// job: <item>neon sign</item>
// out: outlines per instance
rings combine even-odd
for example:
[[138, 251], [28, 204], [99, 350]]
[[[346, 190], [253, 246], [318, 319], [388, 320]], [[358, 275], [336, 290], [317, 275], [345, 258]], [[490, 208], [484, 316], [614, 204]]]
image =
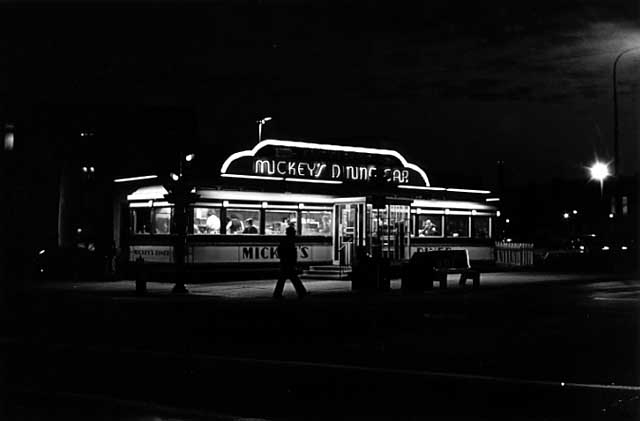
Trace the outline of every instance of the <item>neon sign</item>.
[[280, 176], [302, 178], [307, 178], [315, 181], [315, 179], [324, 179], [352, 181], [369, 181], [380, 175], [384, 180], [400, 184], [405, 184], [409, 182], [409, 170], [405, 169], [391, 168], [384, 168], [381, 170], [374, 165], [351, 165], [329, 164], [322, 162], [312, 162], [277, 160], [255, 159], [253, 167], [254, 174], [259, 175], [271, 176], [275, 175]]
[[269, 139], [259, 142], [253, 149], [234, 153], [222, 164], [221, 172], [223, 177], [254, 178], [314, 183], [359, 183], [380, 180], [386, 183], [402, 186], [430, 187], [429, 181], [424, 171], [416, 165], [408, 162], [396, 151], [391, 150], [321, 144], [315, 143]]

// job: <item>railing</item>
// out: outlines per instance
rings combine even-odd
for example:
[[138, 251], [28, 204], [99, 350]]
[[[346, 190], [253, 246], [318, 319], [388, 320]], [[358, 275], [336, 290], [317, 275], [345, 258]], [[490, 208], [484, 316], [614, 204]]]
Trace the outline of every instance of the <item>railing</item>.
[[531, 243], [496, 242], [495, 246], [496, 264], [500, 266], [517, 267], [532, 266], [534, 263], [534, 244]]
[[339, 251], [339, 274], [341, 280], [342, 278], [342, 270], [344, 262], [346, 259], [345, 252], [346, 244], [342, 244], [339, 248], [338, 253]]

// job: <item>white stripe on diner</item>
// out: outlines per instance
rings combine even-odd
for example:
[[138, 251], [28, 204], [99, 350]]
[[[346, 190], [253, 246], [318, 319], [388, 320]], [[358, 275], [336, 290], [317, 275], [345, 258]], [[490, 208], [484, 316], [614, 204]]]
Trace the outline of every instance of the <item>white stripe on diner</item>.
[[145, 180], [158, 178], [158, 176], [156, 175], [149, 175], [145, 176], [140, 176], [124, 178], [114, 179], [113, 181], [116, 183]]
[[464, 201], [440, 200], [429, 200], [417, 199], [412, 202], [412, 207], [419, 208], [444, 209], [458, 210], [470, 210], [474, 209], [476, 210], [495, 211], [496, 207], [484, 203]]
[[335, 200], [336, 196], [292, 193], [253, 192], [247, 191], [236, 191], [214, 190], [203, 189], [197, 191], [200, 195], [201, 199], [249, 201], [264, 202], [274, 202], [316, 204], [322, 204], [331, 205]]
[[312, 183], [331, 184], [341, 184], [344, 182], [337, 180], [330, 180], [310, 179], [291, 178], [287, 177], [289, 178], [285, 178], [285, 181], [298, 182]]
[[457, 188], [446, 188], [446, 191], [455, 192], [467, 193], [482, 194], [490, 194], [491, 192], [492, 191], [484, 190], [462, 189], [458, 188]]
[[306, 205], [302, 208], [301, 209], [302, 211], [313, 210], [332, 210], [332, 207], [330, 206], [310, 206]]
[[166, 201], [161, 201], [147, 200], [149, 201], [139, 202], [133, 202], [129, 204], [130, 209], [131, 208], [140, 208], [161, 207], [166, 207], [171, 206], [173, 205]]
[[253, 175], [231, 174], [228, 174], [224, 173], [226, 174], [221, 174], [222, 177], [236, 178], [245, 179], [255, 179], [270, 180], [274, 180], [281, 181], [285, 179], [282, 177], [263, 176]]
[[168, 193], [166, 189], [162, 186], [148, 186], [146, 187], [142, 187], [138, 189], [133, 193], [127, 196], [127, 201], [143, 200], [147, 200], [164, 199], [164, 196]]
[[425, 190], [438, 191], [445, 191], [446, 189], [447, 188], [441, 187], [427, 187], [423, 186], [403, 185], [398, 185], [398, 188], [411, 189]]
[[483, 194], [490, 194], [492, 191], [484, 190], [467, 189], [455, 188], [433, 187], [428, 187], [408, 185], [399, 185], [398, 188], [409, 189], [424, 190], [439, 191], [458, 192], [462, 193]]

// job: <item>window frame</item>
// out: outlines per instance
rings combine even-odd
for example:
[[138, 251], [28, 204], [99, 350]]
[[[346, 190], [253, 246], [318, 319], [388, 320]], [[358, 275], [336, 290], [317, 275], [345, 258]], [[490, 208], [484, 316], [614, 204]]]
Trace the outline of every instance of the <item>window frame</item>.
[[[471, 214], [464, 212], [465, 213], [459, 212], [452, 212], [446, 213], [445, 211], [443, 230], [444, 238], [468, 239], [468, 240], [472, 239], [471, 234], [472, 234], [471, 229]], [[447, 221], [451, 217], [466, 217], [467, 221], [467, 232], [465, 236], [455, 236], [449, 235]]]
[[[163, 202], [160, 204], [153, 203], [150, 205], [131, 202], [128, 207], [129, 213], [129, 228], [128, 230], [130, 235], [135, 236], [141, 236], [145, 237], [152, 236], [157, 236], [161, 237], [173, 235], [175, 232], [175, 207], [170, 203]], [[154, 233], [154, 223], [156, 212], [158, 208], [169, 208], [169, 229], [167, 233]], [[134, 219], [133, 214], [140, 209], [149, 209], [149, 232], [147, 233], [134, 232]]]

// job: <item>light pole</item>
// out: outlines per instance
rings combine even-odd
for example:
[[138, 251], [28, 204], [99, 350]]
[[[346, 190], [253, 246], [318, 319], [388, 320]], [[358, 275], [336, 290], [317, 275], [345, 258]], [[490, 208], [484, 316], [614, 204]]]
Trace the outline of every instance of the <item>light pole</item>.
[[614, 122], [614, 151], [613, 174], [615, 176], [619, 175], [619, 138], [618, 115], [618, 106], [617, 83], [617, 65], [620, 59], [627, 53], [636, 50], [640, 50], [640, 46], [635, 46], [622, 51], [616, 57], [613, 64], [613, 86]]
[[179, 294], [188, 293], [185, 283], [185, 257], [187, 249], [186, 239], [188, 218], [187, 213], [188, 206], [192, 203], [196, 201], [199, 196], [192, 191], [193, 187], [183, 171], [183, 161], [188, 163], [194, 159], [195, 155], [191, 154], [183, 155], [181, 152], [179, 164], [178, 174], [172, 173], [170, 175], [171, 181], [167, 185], [168, 194], [164, 196], [169, 202], [174, 204], [175, 231], [174, 252], [174, 260], [176, 268], [174, 287], [171, 292]]
[[262, 137], [262, 125], [271, 120], [273, 119], [270, 117], [265, 117], [263, 118], [256, 121], [256, 122], [258, 125], [258, 142], [260, 142]]

